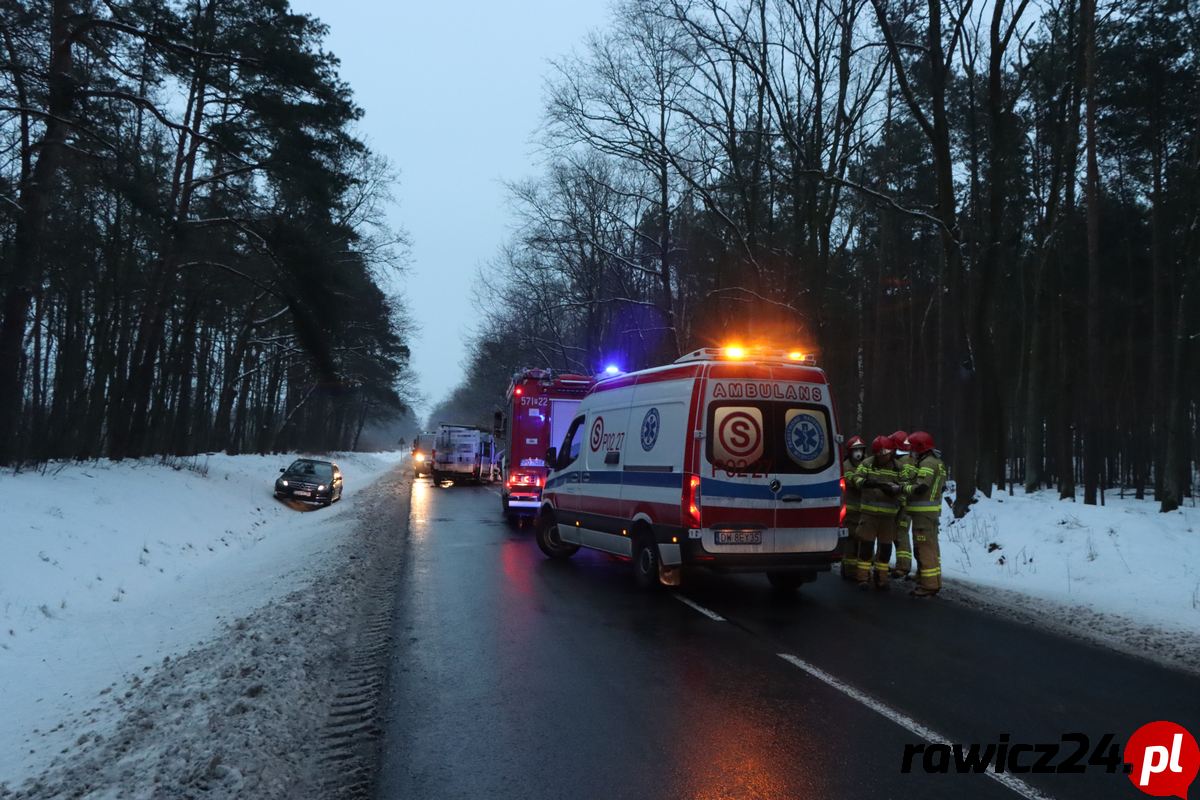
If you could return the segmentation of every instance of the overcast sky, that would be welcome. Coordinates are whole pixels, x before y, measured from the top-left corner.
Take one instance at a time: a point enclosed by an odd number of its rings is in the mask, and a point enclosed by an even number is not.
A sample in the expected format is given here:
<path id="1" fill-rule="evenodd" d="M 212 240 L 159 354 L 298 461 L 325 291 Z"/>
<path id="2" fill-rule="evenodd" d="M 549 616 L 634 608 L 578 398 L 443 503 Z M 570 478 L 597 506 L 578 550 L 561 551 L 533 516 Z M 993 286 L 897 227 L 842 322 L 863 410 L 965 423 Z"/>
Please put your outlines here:
<path id="1" fill-rule="evenodd" d="M 477 269 L 494 255 L 512 226 L 502 182 L 527 177 L 537 172 L 533 141 L 541 116 L 548 61 L 578 46 L 589 29 L 601 27 L 607 14 L 608 0 L 522 0 L 494 2 L 471 0 L 451 4 L 414 0 L 291 0 L 295 9 L 321 18 L 332 28 L 326 45 L 342 60 L 341 75 L 353 88 L 358 103 L 366 110 L 360 129 L 375 151 L 385 154 L 401 174 L 391 219 L 411 235 L 413 260 L 403 286 L 416 324 L 413 363 L 420 377 L 420 389 L 431 403 L 439 401 L 459 380 L 466 338 L 475 321 L 469 293 Z"/>

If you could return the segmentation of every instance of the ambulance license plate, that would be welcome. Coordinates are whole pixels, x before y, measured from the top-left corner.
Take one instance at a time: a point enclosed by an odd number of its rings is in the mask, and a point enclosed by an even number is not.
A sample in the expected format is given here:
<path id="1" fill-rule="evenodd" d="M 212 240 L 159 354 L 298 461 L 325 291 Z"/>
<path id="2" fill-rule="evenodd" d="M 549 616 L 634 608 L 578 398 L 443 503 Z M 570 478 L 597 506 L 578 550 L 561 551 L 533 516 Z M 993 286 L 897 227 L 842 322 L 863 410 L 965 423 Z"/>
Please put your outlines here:
<path id="1" fill-rule="evenodd" d="M 762 545 L 762 530 L 717 530 L 715 533 L 715 543 L 718 545 Z"/>

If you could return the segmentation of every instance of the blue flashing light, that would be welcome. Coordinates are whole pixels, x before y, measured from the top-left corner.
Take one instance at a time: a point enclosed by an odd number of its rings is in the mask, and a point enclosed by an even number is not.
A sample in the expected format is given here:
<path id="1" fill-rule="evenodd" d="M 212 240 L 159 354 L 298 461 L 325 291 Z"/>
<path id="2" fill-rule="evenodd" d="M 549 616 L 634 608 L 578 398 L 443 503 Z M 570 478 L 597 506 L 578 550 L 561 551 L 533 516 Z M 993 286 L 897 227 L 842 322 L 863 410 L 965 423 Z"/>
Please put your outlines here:
<path id="1" fill-rule="evenodd" d="M 607 365 L 604 370 L 605 374 L 612 376 L 619 375 L 621 371 L 618 366 L 614 365 Z"/>

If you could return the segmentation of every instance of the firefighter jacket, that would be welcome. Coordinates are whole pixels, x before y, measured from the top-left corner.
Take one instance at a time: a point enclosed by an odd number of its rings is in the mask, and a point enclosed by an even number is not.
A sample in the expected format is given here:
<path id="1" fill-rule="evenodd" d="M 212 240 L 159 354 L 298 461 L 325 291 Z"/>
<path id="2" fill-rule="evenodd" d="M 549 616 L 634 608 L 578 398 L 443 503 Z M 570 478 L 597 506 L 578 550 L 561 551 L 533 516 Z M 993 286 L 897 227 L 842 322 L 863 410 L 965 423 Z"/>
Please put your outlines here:
<path id="1" fill-rule="evenodd" d="M 915 456 L 909 453 L 893 455 L 894 461 L 899 469 L 901 477 L 900 483 L 903 485 L 912 482 L 916 475 Z M 902 493 L 899 498 L 900 504 L 902 509 L 906 507 L 907 498 Z"/>
<path id="2" fill-rule="evenodd" d="M 876 456 L 869 456 L 859 465 L 847 483 L 862 492 L 860 511 L 863 513 L 894 516 L 900 509 L 900 492 L 889 494 L 883 487 L 889 484 L 901 485 L 902 481 L 900 468 L 894 457 L 885 465 L 875 466 Z"/>
<path id="3" fill-rule="evenodd" d="M 905 479 L 902 492 L 906 500 L 906 509 L 911 514 L 929 514 L 941 516 L 942 494 L 945 488 L 947 476 L 947 469 L 937 450 L 931 450 L 915 459 L 911 476 Z"/>
<path id="4" fill-rule="evenodd" d="M 843 462 L 842 466 L 843 474 L 845 478 L 844 501 L 844 505 L 848 512 L 859 512 L 861 504 L 862 494 L 860 489 L 853 484 L 852 478 L 858 466 L 852 459 L 846 458 Z"/>

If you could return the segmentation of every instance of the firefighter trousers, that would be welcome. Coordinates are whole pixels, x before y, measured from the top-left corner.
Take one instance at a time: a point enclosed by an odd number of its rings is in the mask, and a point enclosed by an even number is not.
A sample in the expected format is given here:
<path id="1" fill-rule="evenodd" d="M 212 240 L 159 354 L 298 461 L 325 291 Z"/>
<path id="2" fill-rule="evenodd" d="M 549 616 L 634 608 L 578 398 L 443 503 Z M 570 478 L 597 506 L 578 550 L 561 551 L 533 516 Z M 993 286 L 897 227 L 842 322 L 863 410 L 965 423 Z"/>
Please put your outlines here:
<path id="1" fill-rule="evenodd" d="M 902 508 L 896 518 L 896 561 L 895 568 L 896 572 L 905 575 L 909 573 L 912 567 L 913 553 L 910 531 L 911 527 L 911 516 Z"/>
<path id="2" fill-rule="evenodd" d="M 859 511 L 847 510 L 844 522 L 849 534 L 845 542 L 842 554 L 841 571 L 842 577 L 847 580 L 857 580 L 856 573 L 858 561 L 858 554 L 859 544 L 857 536 L 857 531 L 861 515 Z"/>
<path id="3" fill-rule="evenodd" d="M 935 592 L 941 589 L 941 566 L 939 540 L 939 515 L 915 513 L 912 517 L 912 529 L 917 565 L 917 584 L 923 590 Z"/>
<path id="4" fill-rule="evenodd" d="M 857 583 L 868 583 L 873 572 L 875 585 L 886 586 L 889 581 L 889 564 L 896 535 L 895 515 L 888 515 L 863 512 L 858 528 L 859 547 L 856 574 Z"/>

